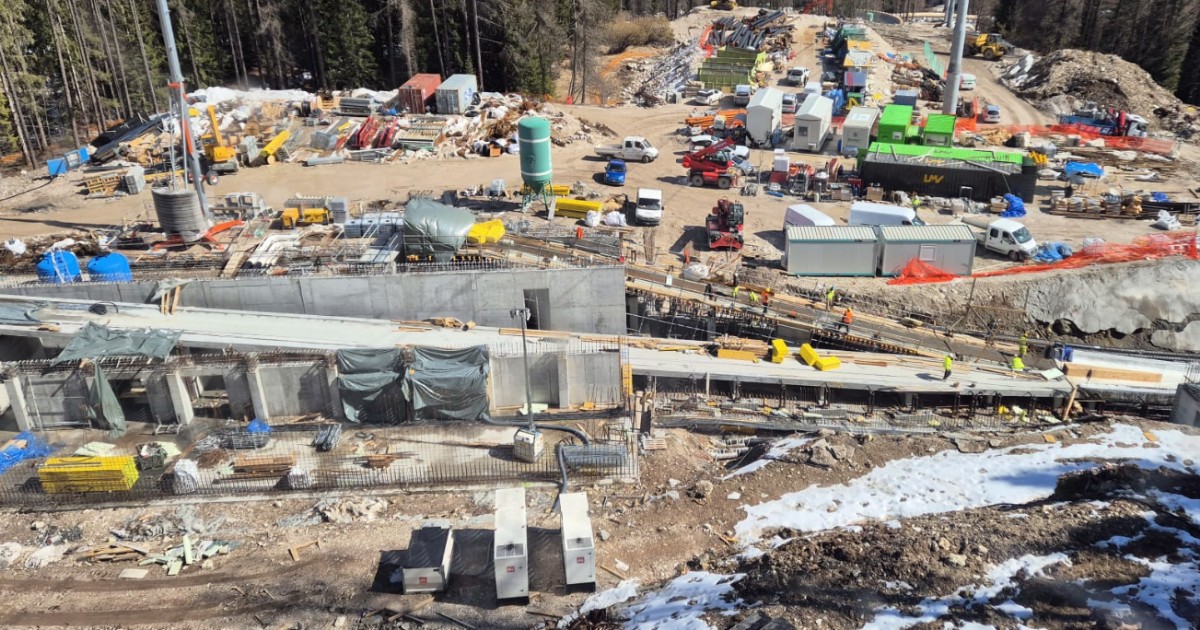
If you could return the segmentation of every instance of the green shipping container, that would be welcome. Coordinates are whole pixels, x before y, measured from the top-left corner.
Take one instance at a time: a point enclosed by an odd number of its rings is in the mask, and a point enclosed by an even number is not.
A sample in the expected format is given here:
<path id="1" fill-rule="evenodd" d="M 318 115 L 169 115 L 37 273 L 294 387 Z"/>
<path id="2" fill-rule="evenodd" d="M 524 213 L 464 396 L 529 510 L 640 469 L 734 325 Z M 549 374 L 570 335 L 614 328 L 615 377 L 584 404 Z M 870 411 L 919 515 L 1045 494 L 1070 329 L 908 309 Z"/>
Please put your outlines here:
<path id="1" fill-rule="evenodd" d="M 895 105 L 889 105 L 884 108 L 880 118 L 877 138 L 879 143 L 896 144 L 905 144 L 907 132 L 911 123 L 913 108 L 909 106 Z"/>
<path id="2" fill-rule="evenodd" d="M 927 117 L 923 137 L 923 145 L 938 147 L 949 147 L 953 146 L 956 117 L 952 115 L 942 114 L 932 114 Z"/>

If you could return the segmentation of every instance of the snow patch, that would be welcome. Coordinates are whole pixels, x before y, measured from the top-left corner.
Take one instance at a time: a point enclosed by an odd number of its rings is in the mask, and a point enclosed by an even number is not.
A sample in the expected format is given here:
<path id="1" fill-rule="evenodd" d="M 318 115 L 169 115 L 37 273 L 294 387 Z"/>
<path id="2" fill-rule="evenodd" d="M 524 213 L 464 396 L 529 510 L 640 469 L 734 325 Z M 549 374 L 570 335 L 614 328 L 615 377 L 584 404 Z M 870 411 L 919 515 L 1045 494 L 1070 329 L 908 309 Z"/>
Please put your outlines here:
<path id="1" fill-rule="evenodd" d="M 709 630 L 710 626 L 701 619 L 706 611 L 735 612 L 738 606 L 744 603 L 741 599 L 732 599 L 733 585 L 746 574 L 723 575 L 706 572 L 694 572 L 674 579 L 659 591 L 649 593 L 626 609 L 625 615 L 628 619 L 625 625 L 627 630 Z"/>
<path id="2" fill-rule="evenodd" d="M 204 101 L 211 104 L 232 101 L 240 101 L 246 104 L 285 101 L 309 101 L 313 99 L 313 95 L 302 90 L 265 90 L 261 89 L 245 90 L 238 90 L 217 86 L 197 90 L 189 94 L 193 96 L 202 97 Z"/>
<path id="3" fill-rule="evenodd" d="M 963 510 L 1004 503 L 1019 504 L 1044 499 L 1052 495 L 1059 475 L 1094 466 L 1085 460 L 1126 460 L 1149 469 L 1160 466 L 1187 471 L 1179 462 L 1200 450 L 1200 438 L 1175 431 L 1162 431 L 1158 443 L 1148 442 L 1141 428 L 1119 423 L 1109 433 L 1095 436 L 1091 441 L 1065 446 L 1061 443 L 1024 445 L 974 454 L 946 451 L 927 456 L 893 461 L 847 483 L 828 487 L 813 486 L 757 505 L 743 507 L 748 515 L 734 529 L 743 545 L 758 541 L 766 530 L 786 528 L 804 532 L 820 531 L 873 520 L 890 520 Z"/>
<path id="4" fill-rule="evenodd" d="M 1137 584 L 1120 587 L 1112 590 L 1112 594 L 1129 596 L 1138 601 L 1157 610 L 1160 617 L 1174 624 L 1177 630 L 1190 630 L 1193 625 L 1175 613 L 1171 603 L 1177 594 L 1180 599 L 1188 599 L 1195 603 L 1200 603 L 1200 566 L 1195 562 L 1172 564 L 1163 558 L 1152 561 L 1131 556 L 1125 556 L 1129 559 L 1144 565 L 1151 569 L 1151 574 L 1140 579 Z"/>
<path id="5" fill-rule="evenodd" d="M 791 451 L 813 441 L 811 437 L 806 436 L 802 437 L 793 437 L 785 438 L 774 443 L 764 456 L 759 459 L 744 466 L 721 478 L 725 480 L 760 470 L 766 467 L 770 462 L 781 458 Z"/>
<path id="6" fill-rule="evenodd" d="M 639 584 L 637 580 L 623 580 L 615 587 L 591 594 L 585 600 L 578 611 L 560 620 L 557 628 L 566 628 L 576 620 L 585 616 L 593 611 L 606 609 L 616 605 L 624 603 L 636 597 Z"/>

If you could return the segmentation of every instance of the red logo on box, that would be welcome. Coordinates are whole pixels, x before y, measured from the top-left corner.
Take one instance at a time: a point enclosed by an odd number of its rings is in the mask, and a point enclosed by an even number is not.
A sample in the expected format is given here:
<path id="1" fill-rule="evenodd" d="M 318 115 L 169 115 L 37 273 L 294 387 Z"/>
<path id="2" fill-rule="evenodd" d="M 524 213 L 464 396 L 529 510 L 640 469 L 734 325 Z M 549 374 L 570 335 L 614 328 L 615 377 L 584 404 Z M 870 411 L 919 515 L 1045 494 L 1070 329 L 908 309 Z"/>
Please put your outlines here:
<path id="1" fill-rule="evenodd" d="M 420 577 L 419 580 L 419 584 L 422 585 L 427 585 L 428 583 L 428 578 L 426 577 Z"/>
<path id="2" fill-rule="evenodd" d="M 514 573 L 515 571 L 515 567 L 513 566 L 509 566 L 506 568 L 506 572 L 510 573 Z"/>
<path id="3" fill-rule="evenodd" d="M 576 559 L 577 564 L 584 564 L 585 562 L 585 558 L 581 556 L 582 557 L 577 557 L 577 561 Z"/>

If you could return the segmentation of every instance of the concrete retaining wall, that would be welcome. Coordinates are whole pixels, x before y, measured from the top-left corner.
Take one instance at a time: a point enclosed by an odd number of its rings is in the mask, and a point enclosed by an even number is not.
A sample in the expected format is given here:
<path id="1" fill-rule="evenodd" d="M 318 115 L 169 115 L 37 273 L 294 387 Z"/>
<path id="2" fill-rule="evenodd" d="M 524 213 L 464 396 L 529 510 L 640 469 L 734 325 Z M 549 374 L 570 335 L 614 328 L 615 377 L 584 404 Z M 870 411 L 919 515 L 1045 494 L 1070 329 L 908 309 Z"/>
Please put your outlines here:
<path id="1" fill-rule="evenodd" d="M 624 269 L 610 268 L 579 269 L 479 271 L 339 277 L 269 277 L 194 281 L 183 290 L 180 305 L 190 307 L 379 319 L 420 320 L 435 317 L 453 317 L 483 326 L 506 327 L 515 325 L 509 310 L 525 305 L 526 291 L 545 291 L 549 305 L 539 304 L 541 329 L 604 334 L 625 333 Z M 156 288 L 156 281 L 106 284 L 26 285 L 0 289 L 1 294 L 98 301 L 146 303 Z"/>

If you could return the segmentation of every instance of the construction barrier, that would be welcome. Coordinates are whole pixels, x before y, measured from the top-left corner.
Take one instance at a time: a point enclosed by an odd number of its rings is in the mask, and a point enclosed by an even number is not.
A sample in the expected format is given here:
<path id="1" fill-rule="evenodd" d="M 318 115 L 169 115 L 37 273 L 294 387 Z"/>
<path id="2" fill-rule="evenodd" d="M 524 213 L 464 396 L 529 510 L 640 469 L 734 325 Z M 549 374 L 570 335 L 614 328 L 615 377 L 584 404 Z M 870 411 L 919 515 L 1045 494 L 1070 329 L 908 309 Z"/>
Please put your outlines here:
<path id="1" fill-rule="evenodd" d="M 1079 124 L 1054 124 L 1052 125 L 1016 125 L 997 127 L 1015 135 L 1019 133 L 1026 132 L 1034 136 L 1063 135 L 1077 135 L 1085 142 L 1097 139 L 1103 139 L 1106 148 L 1122 150 L 1131 150 L 1161 155 L 1171 155 L 1176 149 L 1175 141 L 1162 139 L 1103 135 L 1098 128 Z"/>
<path id="2" fill-rule="evenodd" d="M 1189 231 L 1184 233 L 1169 233 L 1139 237 L 1131 244 L 1100 243 L 1084 247 L 1082 251 L 1059 262 L 1044 264 L 1033 264 L 973 274 L 971 278 L 984 278 L 1067 269 L 1076 269 L 1095 265 L 1160 259 L 1175 256 L 1181 256 L 1195 260 L 1200 259 L 1197 246 L 1197 232 Z M 914 258 L 905 266 L 900 275 L 888 281 L 889 285 L 906 285 L 943 282 L 959 278 Z"/>

